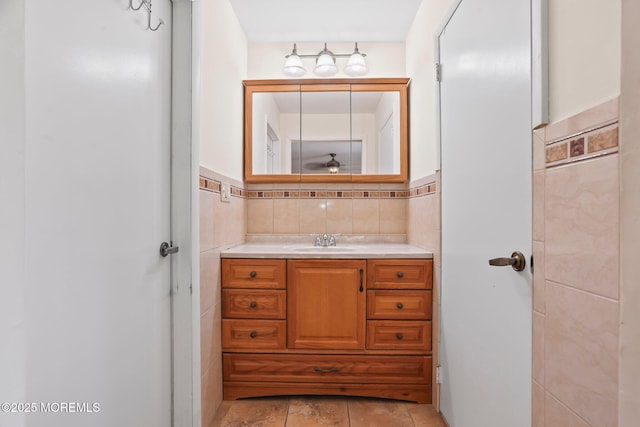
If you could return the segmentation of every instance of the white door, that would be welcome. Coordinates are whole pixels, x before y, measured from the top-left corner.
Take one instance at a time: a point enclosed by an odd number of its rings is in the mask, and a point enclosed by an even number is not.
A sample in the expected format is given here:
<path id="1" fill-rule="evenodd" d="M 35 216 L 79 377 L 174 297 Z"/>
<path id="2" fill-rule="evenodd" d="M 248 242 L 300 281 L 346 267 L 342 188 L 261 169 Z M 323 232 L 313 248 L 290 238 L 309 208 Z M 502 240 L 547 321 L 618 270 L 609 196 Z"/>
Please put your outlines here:
<path id="1" fill-rule="evenodd" d="M 441 410 L 452 427 L 524 427 L 530 425 L 531 352 L 531 277 L 529 267 L 531 246 L 531 125 L 530 0 L 462 0 L 439 38 L 441 75 L 442 266 L 441 327 L 440 358 L 442 379 L 440 400 Z M 527 263 L 525 271 L 517 272 L 508 266 L 492 267 L 488 262 L 489 258 L 510 257 L 513 251 L 523 252 Z"/>
<path id="2" fill-rule="evenodd" d="M 161 17 L 165 23 L 157 32 L 146 31 L 147 17 L 144 8 L 137 12 L 128 9 L 128 1 L 98 1 L 70 0 L 59 2 L 44 0 L 25 2 L 26 53 L 25 256 L 26 402 L 50 404 L 26 416 L 26 425 L 57 427 L 170 426 L 171 418 L 170 257 L 159 256 L 160 242 L 170 240 L 171 4 L 169 0 L 154 0 L 151 24 L 155 26 Z"/>

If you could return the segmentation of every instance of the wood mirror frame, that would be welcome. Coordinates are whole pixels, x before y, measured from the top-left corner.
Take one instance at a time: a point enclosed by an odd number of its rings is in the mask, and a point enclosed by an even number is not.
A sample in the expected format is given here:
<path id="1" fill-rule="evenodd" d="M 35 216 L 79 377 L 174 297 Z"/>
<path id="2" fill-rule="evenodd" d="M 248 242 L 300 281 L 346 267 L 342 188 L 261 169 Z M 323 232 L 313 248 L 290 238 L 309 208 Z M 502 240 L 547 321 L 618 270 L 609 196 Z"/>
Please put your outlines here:
<path id="1" fill-rule="evenodd" d="M 244 80 L 244 171 L 245 181 L 251 183 L 321 182 L 350 182 L 393 183 L 406 182 L 408 178 L 409 113 L 408 90 L 410 79 L 406 78 L 373 78 L 369 79 L 291 79 L 269 80 Z M 399 92 L 400 129 L 399 134 L 400 139 L 399 150 L 400 173 L 394 174 L 254 174 L 253 170 L 253 94 L 267 92 L 320 92 L 333 90 L 356 92 Z"/>

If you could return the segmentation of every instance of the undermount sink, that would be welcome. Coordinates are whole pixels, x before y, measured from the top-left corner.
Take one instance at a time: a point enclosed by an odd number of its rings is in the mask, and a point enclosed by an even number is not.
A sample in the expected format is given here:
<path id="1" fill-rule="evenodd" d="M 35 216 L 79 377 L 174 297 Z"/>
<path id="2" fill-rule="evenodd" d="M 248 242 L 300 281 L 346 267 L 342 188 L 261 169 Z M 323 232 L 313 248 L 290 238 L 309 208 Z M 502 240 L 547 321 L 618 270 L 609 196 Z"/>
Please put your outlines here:
<path id="1" fill-rule="evenodd" d="M 316 252 L 329 251 L 334 252 L 332 251 L 339 252 L 351 252 L 355 250 L 355 248 L 336 246 L 315 246 L 311 247 L 303 247 L 293 249 L 299 252 Z"/>

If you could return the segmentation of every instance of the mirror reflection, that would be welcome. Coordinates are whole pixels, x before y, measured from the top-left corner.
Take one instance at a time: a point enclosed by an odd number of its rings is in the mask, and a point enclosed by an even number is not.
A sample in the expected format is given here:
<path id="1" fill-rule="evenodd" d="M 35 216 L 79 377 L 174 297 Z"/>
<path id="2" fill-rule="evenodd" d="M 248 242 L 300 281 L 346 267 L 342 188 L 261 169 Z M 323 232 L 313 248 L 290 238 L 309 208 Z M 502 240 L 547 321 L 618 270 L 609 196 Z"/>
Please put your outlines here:
<path id="1" fill-rule="evenodd" d="M 400 93 L 396 91 L 360 91 L 306 92 L 254 92 L 252 98 L 252 174 L 399 174 L 401 165 L 400 106 Z"/>

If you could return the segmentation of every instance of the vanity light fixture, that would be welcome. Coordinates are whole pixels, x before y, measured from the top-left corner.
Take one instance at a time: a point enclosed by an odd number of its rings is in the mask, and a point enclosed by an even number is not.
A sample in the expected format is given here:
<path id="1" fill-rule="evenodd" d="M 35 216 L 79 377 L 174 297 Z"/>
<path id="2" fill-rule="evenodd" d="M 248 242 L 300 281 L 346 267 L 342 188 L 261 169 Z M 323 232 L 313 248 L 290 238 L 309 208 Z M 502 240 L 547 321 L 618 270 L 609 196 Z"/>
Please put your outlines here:
<path id="1" fill-rule="evenodd" d="M 285 56 L 286 60 L 283 72 L 286 75 L 292 77 L 299 77 L 305 74 L 306 70 L 303 65 L 301 58 L 316 58 L 316 64 L 314 70 L 315 74 L 322 77 L 327 77 L 335 75 L 338 70 L 335 61 L 335 57 L 344 58 L 349 58 L 348 62 L 343 70 L 347 75 L 354 76 L 360 76 L 364 75 L 369 71 L 364 58 L 367 55 L 360 52 L 356 41 L 354 52 L 349 54 L 337 54 L 332 52 L 327 49 L 327 43 L 324 44 L 324 49 L 317 54 L 297 54 L 297 47 L 295 43 L 291 54 Z"/>
<path id="2" fill-rule="evenodd" d="M 336 174 L 339 172 L 340 162 L 335 159 L 336 153 L 330 153 L 331 159 L 326 163 L 326 167 L 327 167 L 330 174 Z"/>

